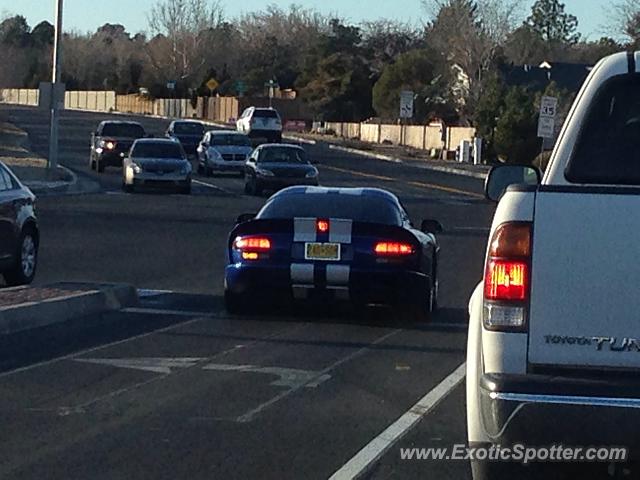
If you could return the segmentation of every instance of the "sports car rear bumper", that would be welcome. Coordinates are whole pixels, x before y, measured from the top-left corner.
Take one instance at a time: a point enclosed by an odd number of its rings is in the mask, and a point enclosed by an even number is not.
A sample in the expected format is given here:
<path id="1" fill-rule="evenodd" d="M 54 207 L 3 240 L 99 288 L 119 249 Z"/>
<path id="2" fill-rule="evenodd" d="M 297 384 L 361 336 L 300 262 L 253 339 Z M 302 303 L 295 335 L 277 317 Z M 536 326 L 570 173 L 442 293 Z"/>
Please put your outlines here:
<path id="1" fill-rule="evenodd" d="M 413 301 L 428 290 L 429 278 L 420 272 L 401 270 L 374 270 L 360 269 L 344 266 L 332 269 L 330 265 L 316 266 L 317 271 L 299 277 L 294 271 L 296 267 L 288 266 L 264 266 L 237 264 L 227 266 L 225 272 L 225 288 L 233 293 L 254 296 L 276 297 L 285 300 L 294 298 L 302 300 L 325 299 L 343 300 L 358 304 L 376 304 L 401 305 L 406 302 Z"/>

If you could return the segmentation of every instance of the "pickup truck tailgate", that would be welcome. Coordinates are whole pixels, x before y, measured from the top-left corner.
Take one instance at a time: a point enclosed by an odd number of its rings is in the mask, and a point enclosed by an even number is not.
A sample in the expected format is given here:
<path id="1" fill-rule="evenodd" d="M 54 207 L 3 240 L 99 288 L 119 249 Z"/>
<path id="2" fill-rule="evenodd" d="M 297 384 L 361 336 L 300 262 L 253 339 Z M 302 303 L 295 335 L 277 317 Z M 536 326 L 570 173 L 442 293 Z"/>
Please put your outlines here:
<path id="1" fill-rule="evenodd" d="M 631 368 L 640 366 L 640 195 L 626 193 L 624 189 L 608 190 L 547 191 L 543 188 L 536 196 L 534 221 L 528 359 L 530 364 L 584 367 L 599 366 Z"/>

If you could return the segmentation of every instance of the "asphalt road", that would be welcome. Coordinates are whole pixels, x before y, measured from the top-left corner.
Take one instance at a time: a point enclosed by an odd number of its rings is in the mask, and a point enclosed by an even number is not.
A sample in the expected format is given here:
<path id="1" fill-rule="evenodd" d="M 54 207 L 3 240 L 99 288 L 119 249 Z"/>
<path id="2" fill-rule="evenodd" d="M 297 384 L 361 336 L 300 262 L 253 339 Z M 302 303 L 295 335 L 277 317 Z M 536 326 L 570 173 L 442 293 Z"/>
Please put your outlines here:
<path id="1" fill-rule="evenodd" d="M 469 476 L 466 462 L 400 461 L 400 448 L 446 446 L 465 441 L 463 382 L 443 387 L 443 379 L 461 380 L 455 371 L 464 362 L 468 297 L 481 276 L 482 262 L 493 206 L 482 201 L 482 181 L 336 152 L 324 145 L 304 146 L 319 163 L 322 184 L 334 186 L 379 186 L 397 193 L 415 221 L 435 217 L 446 227 L 441 240 L 439 313 L 430 325 L 398 325 L 392 311 L 374 310 L 359 316 L 344 310 L 274 312 L 268 316 L 230 317 L 224 313 L 221 300 L 224 245 L 237 214 L 256 211 L 266 199 L 242 195 L 243 183 L 238 177 L 196 178 L 193 194 L 126 194 L 120 191 L 120 172 L 113 168 L 101 175 L 88 170 L 89 134 L 106 115 L 65 111 L 61 125 L 61 162 L 78 174 L 83 188 L 91 193 L 39 197 L 42 244 L 37 284 L 61 281 L 126 282 L 145 290 L 142 307 L 13 338 L 0 345 L 0 478 L 270 479 L 325 479 L 340 471 L 348 478 L 354 464 L 348 462 L 424 397 L 439 399 L 412 429 L 372 457 L 364 455 L 367 479 L 463 479 Z M 35 151 L 47 153 L 47 117 L 34 109 L 1 107 L 0 115 L 28 131 Z M 151 133 L 161 135 L 168 122 L 160 119 L 139 119 Z"/>

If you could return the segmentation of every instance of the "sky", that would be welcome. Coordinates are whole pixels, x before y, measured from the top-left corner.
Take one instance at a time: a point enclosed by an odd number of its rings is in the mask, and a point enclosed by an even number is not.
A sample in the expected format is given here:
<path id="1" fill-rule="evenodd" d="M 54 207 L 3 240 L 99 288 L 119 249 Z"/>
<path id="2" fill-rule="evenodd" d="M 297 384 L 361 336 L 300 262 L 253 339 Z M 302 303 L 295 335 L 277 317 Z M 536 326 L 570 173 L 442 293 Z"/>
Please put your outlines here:
<path id="1" fill-rule="evenodd" d="M 263 9 L 269 2 L 285 8 L 294 3 L 315 9 L 327 14 L 336 13 L 354 23 L 382 18 L 394 19 L 412 23 L 417 25 L 424 16 L 420 0 L 266 0 L 221 0 L 227 17 L 234 17 L 242 13 Z M 93 31 L 105 23 L 118 23 L 124 25 L 130 33 L 135 33 L 147 30 L 148 21 L 147 14 L 156 0 L 64 0 L 64 29 L 82 32 Z M 564 0 L 566 11 L 578 17 L 580 32 L 589 39 L 597 39 L 603 36 L 603 28 L 608 21 L 607 6 L 611 5 L 611 0 Z M 0 0 L 0 14 L 4 16 L 18 14 L 25 16 L 32 27 L 41 21 L 47 20 L 53 23 L 55 4 L 55 0 Z M 524 14 L 527 14 L 534 0 L 525 0 Z"/>

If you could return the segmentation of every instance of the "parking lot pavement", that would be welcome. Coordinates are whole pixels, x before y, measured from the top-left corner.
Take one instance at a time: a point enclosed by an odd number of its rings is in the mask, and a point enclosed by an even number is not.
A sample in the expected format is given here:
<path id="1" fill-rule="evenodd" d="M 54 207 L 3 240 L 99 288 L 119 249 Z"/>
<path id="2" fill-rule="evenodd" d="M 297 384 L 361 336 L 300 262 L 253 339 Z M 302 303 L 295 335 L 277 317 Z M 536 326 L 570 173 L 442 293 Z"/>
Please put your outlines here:
<path id="1" fill-rule="evenodd" d="M 458 325 L 425 325 L 414 328 L 399 328 L 383 314 L 353 319 L 348 315 L 328 317 L 298 313 L 288 317 L 229 318 L 213 297 L 146 292 L 140 307 L 120 312 L 91 332 L 84 331 L 73 352 L 58 351 L 55 331 L 30 340 L 51 357 L 7 368 L 0 375 L 0 415 L 4 434 L 0 439 L 0 478 L 92 478 L 100 471 L 100 478 L 327 478 L 381 431 L 402 415 L 408 408 L 461 364 L 464 353 L 464 330 Z M 127 324 L 129 329 L 124 339 L 113 335 L 113 327 Z"/>

